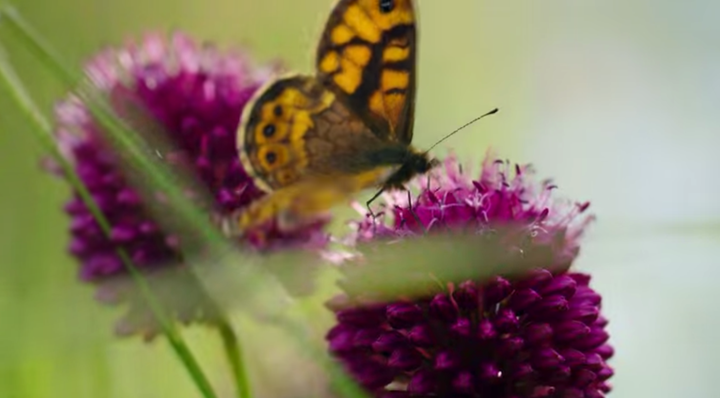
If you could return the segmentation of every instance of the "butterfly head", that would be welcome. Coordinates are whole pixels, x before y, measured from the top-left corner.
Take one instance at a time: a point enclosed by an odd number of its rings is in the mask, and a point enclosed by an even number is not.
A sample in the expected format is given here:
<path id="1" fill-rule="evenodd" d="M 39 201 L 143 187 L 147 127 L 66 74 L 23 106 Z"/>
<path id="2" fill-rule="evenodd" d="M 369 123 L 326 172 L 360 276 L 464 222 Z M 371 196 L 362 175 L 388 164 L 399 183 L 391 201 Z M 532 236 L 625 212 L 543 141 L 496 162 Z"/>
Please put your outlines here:
<path id="1" fill-rule="evenodd" d="M 403 166 L 414 172 L 416 174 L 424 174 L 429 171 L 433 168 L 440 164 L 439 160 L 434 158 L 430 158 L 426 152 L 411 152 Z"/>
<path id="2" fill-rule="evenodd" d="M 404 184 L 416 176 L 424 174 L 440 164 L 438 160 L 428 156 L 427 152 L 419 152 L 419 151 L 411 150 L 407 151 L 405 157 L 400 166 L 388 179 L 385 184 L 385 188 L 399 189 L 403 189 Z"/>

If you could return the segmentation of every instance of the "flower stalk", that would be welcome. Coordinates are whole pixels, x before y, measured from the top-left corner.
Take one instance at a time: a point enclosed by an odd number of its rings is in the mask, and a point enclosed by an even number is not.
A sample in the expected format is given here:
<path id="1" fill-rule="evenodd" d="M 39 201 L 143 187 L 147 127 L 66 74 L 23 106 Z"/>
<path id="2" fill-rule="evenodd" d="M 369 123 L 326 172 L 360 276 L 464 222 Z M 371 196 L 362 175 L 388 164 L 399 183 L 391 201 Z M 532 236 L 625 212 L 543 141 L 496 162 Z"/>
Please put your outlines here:
<path id="1" fill-rule="evenodd" d="M 236 394 L 238 398 L 251 398 L 251 392 L 247 370 L 243 358 L 243 352 L 242 347 L 238 338 L 234 332 L 231 324 L 225 319 L 221 319 L 217 325 L 222 341 L 225 355 L 230 365 L 236 390 Z"/>

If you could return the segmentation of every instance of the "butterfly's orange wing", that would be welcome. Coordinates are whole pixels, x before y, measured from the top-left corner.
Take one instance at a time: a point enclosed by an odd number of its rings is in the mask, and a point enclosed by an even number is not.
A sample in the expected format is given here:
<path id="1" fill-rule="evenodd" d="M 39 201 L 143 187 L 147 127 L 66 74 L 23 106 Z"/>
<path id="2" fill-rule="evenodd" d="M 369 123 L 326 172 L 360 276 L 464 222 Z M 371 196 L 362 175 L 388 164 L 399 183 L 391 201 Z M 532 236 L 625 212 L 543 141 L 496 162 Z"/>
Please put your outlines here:
<path id="1" fill-rule="evenodd" d="M 416 14 L 412 0 L 341 0 L 334 8 L 323 32 L 317 51 L 317 77 L 323 82 L 378 135 L 387 140 L 401 142 L 409 145 L 412 140 L 417 73 L 417 43 Z"/>

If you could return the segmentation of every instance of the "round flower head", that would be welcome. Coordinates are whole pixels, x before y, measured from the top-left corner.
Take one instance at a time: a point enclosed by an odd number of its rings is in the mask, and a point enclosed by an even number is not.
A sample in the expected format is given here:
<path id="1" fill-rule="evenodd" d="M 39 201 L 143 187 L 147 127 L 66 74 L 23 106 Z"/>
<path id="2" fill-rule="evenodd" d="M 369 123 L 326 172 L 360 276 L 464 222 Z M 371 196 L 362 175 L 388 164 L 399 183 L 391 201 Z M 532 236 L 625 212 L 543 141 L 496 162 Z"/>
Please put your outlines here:
<path id="1" fill-rule="evenodd" d="M 352 223 L 356 231 L 345 240 L 350 243 L 364 242 L 379 239 L 393 239 L 451 230 L 461 230 L 466 232 L 483 234 L 502 226 L 503 231 L 516 237 L 519 244 L 527 245 L 524 250 L 545 250 L 553 257 L 547 267 L 567 268 L 579 252 L 579 239 L 585 228 L 595 218 L 583 215 L 590 203 L 573 204 L 553 198 L 552 194 L 556 187 L 550 179 L 537 183 L 533 180 L 534 170 L 530 165 L 521 166 L 498 160 L 489 153 L 485 158 L 477 180 L 469 177 L 470 169 L 461 165 L 454 156 L 447 157 L 441 167 L 411 181 L 410 187 L 420 191 L 415 200 L 406 192 L 384 193 L 380 210 L 375 210 L 373 216 L 363 207 L 355 203 L 359 213 L 366 215 L 362 221 Z M 389 223 L 383 222 L 389 216 Z"/>
<path id="2" fill-rule="evenodd" d="M 275 67 L 258 67 L 251 64 L 249 56 L 242 52 L 223 52 L 209 45 L 200 46 L 180 33 L 169 37 L 153 34 L 119 49 L 107 49 L 91 60 L 86 70 L 92 84 L 110 98 L 130 98 L 160 130 L 151 129 L 140 134 L 164 134 L 161 138 L 172 145 L 171 153 L 163 153 L 160 158 L 172 167 L 176 161 L 195 175 L 214 202 L 209 204 L 213 213 L 220 218 L 242 208 L 263 195 L 243 168 L 237 154 L 236 133 L 242 111 L 255 91 L 277 71 Z M 58 144 L 112 226 L 111 238 L 107 238 L 77 192 L 65 208 L 72 220 L 70 251 L 80 262 L 80 278 L 100 285 L 99 298 L 108 302 L 131 301 L 130 313 L 117 325 L 120 333 L 144 332 L 148 335 L 155 333 L 157 326 L 138 298 L 126 276 L 126 270 L 115 251 L 120 246 L 129 253 L 135 266 L 160 280 L 192 280 L 182 268 L 181 241 L 177 235 L 160 227 L 161 223 L 149 209 L 145 198 L 129 181 L 112 146 L 106 144 L 106 135 L 77 96 L 71 95 L 56 107 Z M 264 240 L 247 239 L 251 246 L 262 249 L 291 245 L 322 246 L 326 239 L 318 225 L 287 233 L 271 225 L 262 232 Z M 211 311 L 198 305 L 204 301 L 189 292 L 157 290 L 161 300 L 181 321 L 212 317 Z"/>
<path id="3" fill-rule="evenodd" d="M 487 158 L 477 179 L 470 178 L 453 156 L 444 161 L 444 167 L 414 181 L 420 192 L 413 200 L 406 192 L 384 195 L 383 210 L 356 223 L 350 242 L 365 242 L 377 239 L 396 239 L 451 230 L 484 235 L 499 233 L 502 250 L 524 257 L 537 255 L 544 265 L 518 276 L 495 277 L 488 280 L 441 281 L 442 287 L 424 297 L 409 299 L 399 293 L 396 301 L 384 304 L 369 300 L 373 292 L 358 292 L 351 288 L 352 280 L 343 281 L 348 293 L 329 302 L 329 307 L 336 313 L 337 325 L 327 333 L 330 350 L 362 385 L 379 397 L 485 397 L 489 398 L 542 397 L 601 397 L 611 389 L 606 380 L 614 374 L 606 362 L 613 354 L 605 327 L 608 321 L 600 315 L 601 296 L 589 286 L 590 276 L 567 270 L 579 251 L 578 239 L 591 217 L 583 215 L 589 204 L 574 204 L 551 200 L 553 185 L 548 181 L 539 184 L 532 182 L 532 169 Z M 498 266 L 478 259 L 478 267 Z M 390 215 L 390 223 L 381 222 Z"/>

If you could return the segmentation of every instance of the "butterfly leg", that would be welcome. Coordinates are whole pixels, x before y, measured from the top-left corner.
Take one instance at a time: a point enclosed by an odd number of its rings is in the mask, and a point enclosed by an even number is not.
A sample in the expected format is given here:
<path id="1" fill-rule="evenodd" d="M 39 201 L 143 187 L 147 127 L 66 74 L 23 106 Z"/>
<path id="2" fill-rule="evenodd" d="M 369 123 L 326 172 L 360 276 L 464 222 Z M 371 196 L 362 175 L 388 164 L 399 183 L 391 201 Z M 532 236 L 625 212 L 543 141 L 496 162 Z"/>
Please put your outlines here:
<path id="1" fill-rule="evenodd" d="M 408 197 L 408 206 L 409 210 L 413 216 L 418 225 L 423 228 L 424 234 L 425 234 L 429 233 L 426 227 L 422 222 L 418 215 L 413 208 L 412 204 L 412 200 L 411 191 L 404 187 L 402 188 L 406 190 Z"/>
<path id="2" fill-rule="evenodd" d="M 370 206 L 385 190 L 385 186 L 383 186 L 373 197 L 366 202 L 366 206 L 368 211 L 368 214 L 374 219 L 375 219 L 375 215 Z"/>

